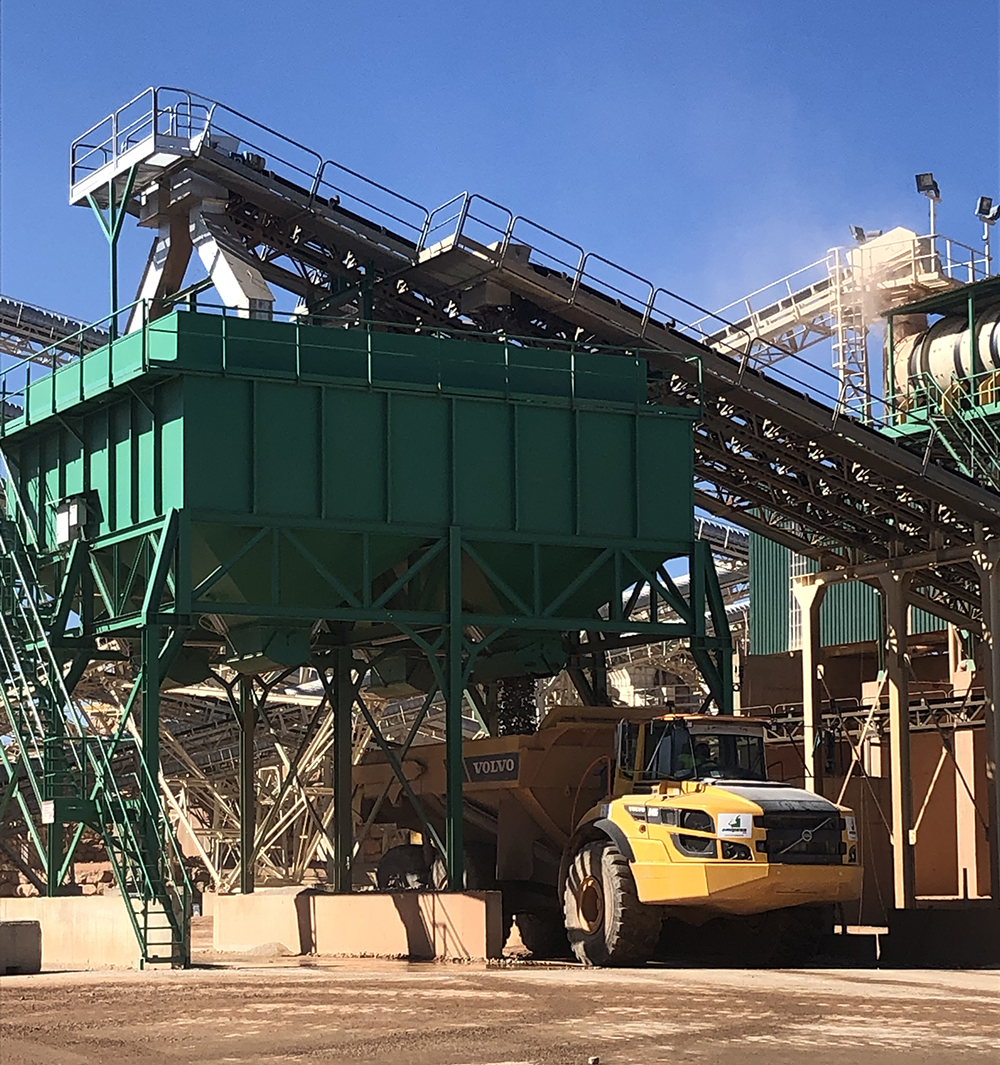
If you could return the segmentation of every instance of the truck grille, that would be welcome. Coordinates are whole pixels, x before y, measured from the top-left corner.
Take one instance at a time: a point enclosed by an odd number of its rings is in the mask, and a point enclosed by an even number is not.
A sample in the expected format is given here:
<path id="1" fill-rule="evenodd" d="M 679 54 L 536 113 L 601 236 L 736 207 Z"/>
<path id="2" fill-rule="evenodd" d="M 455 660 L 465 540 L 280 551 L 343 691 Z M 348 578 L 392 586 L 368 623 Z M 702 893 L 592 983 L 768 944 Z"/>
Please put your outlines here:
<path id="1" fill-rule="evenodd" d="M 766 839 L 758 841 L 757 850 L 767 854 L 769 862 L 776 864 L 841 864 L 846 850 L 842 835 L 845 824 L 841 816 L 818 811 L 769 813 L 755 817 L 755 826 L 767 829 Z"/>

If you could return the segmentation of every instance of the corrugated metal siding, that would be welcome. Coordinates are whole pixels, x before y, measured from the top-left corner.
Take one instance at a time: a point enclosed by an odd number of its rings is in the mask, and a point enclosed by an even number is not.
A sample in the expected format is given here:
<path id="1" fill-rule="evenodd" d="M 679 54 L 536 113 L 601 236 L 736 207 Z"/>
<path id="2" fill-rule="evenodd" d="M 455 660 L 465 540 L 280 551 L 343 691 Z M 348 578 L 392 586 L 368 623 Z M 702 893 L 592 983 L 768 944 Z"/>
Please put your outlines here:
<path id="1" fill-rule="evenodd" d="M 821 646 L 828 646 L 878 640 L 880 636 L 880 603 L 878 593 L 870 586 L 856 582 L 829 587 L 820 610 Z"/>
<path id="2" fill-rule="evenodd" d="M 790 552 L 784 547 L 758 535 L 750 534 L 750 653 L 757 655 L 781 653 L 788 650 L 789 638 L 790 577 Z"/>
<path id="3" fill-rule="evenodd" d="M 752 654 L 774 654 L 790 651 L 791 576 L 792 551 L 757 534 L 750 534 L 750 646 Z M 828 590 L 821 608 L 821 644 L 825 647 L 881 640 L 881 604 L 878 592 L 869 585 L 853 582 L 834 586 Z M 923 610 L 914 608 L 910 612 L 910 634 L 919 634 L 944 630 L 946 623 Z M 806 568 L 814 573 L 817 568 L 811 561 Z"/>
<path id="4" fill-rule="evenodd" d="M 909 634 L 920 634 L 941 631 L 947 629 L 947 623 L 941 619 L 919 608 L 911 608 L 909 620 Z"/>

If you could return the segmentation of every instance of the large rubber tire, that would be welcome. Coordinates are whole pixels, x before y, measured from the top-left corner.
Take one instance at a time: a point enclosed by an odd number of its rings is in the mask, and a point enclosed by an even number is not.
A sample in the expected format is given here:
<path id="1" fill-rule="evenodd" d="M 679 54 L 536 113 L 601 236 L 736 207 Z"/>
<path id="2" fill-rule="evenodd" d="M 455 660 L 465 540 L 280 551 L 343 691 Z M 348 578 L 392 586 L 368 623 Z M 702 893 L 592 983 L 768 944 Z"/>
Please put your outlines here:
<path id="1" fill-rule="evenodd" d="M 611 840 L 585 842 L 574 857 L 569 869 L 564 894 L 564 916 L 569 942 L 575 956 L 586 965 L 614 967 L 643 965 L 651 958 L 657 946 L 661 922 L 661 911 L 639 902 L 636 886 L 628 862 Z"/>
<path id="2" fill-rule="evenodd" d="M 570 955 L 570 947 L 564 922 L 561 914 L 554 910 L 546 913 L 519 913 L 516 918 L 519 935 L 525 948 L 537 959 L 564 958 Z"/>
<path id="3" fill-rule="evenodd" d="M 379 891 L 388 892 L 419 890 L 428 890 L 432 888 L 431 876 L 432 872 L 427 863 L 423 847 L 419 845 L 407 844 L 390 848 L 379 861 L 376 872 L 376 883 Z"/>

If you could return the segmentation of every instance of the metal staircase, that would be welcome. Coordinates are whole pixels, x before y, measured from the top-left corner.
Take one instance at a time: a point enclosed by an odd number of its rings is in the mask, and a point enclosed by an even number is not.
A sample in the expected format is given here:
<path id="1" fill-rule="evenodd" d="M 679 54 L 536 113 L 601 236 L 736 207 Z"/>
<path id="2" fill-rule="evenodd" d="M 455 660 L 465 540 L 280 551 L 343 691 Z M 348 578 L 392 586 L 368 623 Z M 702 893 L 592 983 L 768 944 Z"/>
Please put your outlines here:
<path id="1" fill-rule="evenodd" d="M 932 432 L 927 448 L 932 448 L 935 441 L 939 441 L 963 473 L 977 482 L 1000 492 L 1000 434 L 993 418 L 962 389 L 964 382 L 957 381 L 946 389 L 929 373 L 923 373 L 921 384 L 928 402 L 927 415 Z"/>
<path id="2" fill-rule="evenodd" d="M 88 717 L 86 706 L 68 696 L 61 666 L 50 640 L 55 619 L 65 628 L 64 616 L 56 603 L 42 595 L 34 560 L 37 551 L 12 483 L 0 482 L 0 548 L 0 734 L 0 769 L 7 779 L 0 782 L 0 794 L 5 802 L 15 797 L 46 865 L 48 894 L 56 895 L 70 868 L 62 846 L 63 824 L 74 825 L 77 838 L 87 825 L 101 836 L 140 949 L 140 965 L 163 964 L 186 967 L 190 961 L 189 929 L 191 890 L 182 855 L 158 794 L 158 767 L 149 767 L 140 746 L 127 736 L 127 711 L 113 733 L 100 733 Z M 44 842 L 34 827 L 38 820 L 49 826 Z"/>

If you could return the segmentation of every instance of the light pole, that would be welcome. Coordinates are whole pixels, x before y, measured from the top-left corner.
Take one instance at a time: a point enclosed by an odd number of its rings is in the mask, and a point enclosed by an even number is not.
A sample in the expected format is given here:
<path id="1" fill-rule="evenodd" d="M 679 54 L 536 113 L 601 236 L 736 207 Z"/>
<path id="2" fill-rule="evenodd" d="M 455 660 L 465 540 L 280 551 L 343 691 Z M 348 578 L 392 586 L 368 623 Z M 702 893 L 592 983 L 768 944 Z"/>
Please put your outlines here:
<path id="1" fill-rule="evenodd" d="M 991 268 L 990 232 L 992 227 L 1000 217 L 1000 204 L 994 205 L 992 197 L 982 196 L 977 200 L 976 215 L 983 223 L 983 238 L 985 258 L 985 276 L 990 276 Z"/>
<path id="2" fill-rule="evenodd" d="M 933 240 L 936 235 L 936 204 L 941 201 L 940 189 L 931 172 L 915 174 L 916 190 L 927 197 L 930 203 L 930 236 Z"/>

